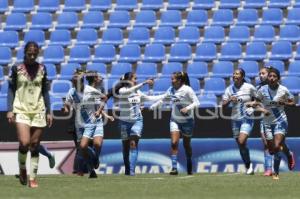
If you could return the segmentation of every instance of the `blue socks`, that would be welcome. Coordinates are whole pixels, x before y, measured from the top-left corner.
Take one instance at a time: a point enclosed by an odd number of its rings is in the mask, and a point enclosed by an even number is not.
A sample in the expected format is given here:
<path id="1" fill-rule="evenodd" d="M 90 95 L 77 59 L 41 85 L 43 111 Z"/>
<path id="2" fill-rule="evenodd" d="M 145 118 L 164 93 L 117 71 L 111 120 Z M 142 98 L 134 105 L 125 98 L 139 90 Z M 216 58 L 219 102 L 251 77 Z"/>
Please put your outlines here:
<path id="1" fill-rule="evenodd" d="M 130 156 L 129 154 L 130 162 L 130 175 L 133 176 L 135 175 L 135 170 L 138 154 L 138 149 L 136 148 L 132 149 L 130 149 Z"/>
<path id="2" fill-rule="evenodd" d="M 171 155 L 172 169 L 177 169 L 177 155 Z"/>
<path id="3" fill-rule="evenodd" d="M 272 170 L 272 167 L 273 155 L 270 154 L 269 151 L 265 150 L 267 151 L 264 151 L 264 167 L 265 171 L 270 170 Z"/>
<path id="4" fill-rule="evenodd" d="M 38 149 L 39 153 L 40 153 L 48 158 L 51 158 L 51 154 L 47 149 L 45 146 L 41 145 L 39 145 Z"/>
<path id="5" fill-rule="evenodd" d="M 282 152 L 277 152 L 276 154 L 275 152 L 274 159 L 274 170 L 275 174 L 278 174 L 279 173 L 279 169 L 282 156 Z"/>

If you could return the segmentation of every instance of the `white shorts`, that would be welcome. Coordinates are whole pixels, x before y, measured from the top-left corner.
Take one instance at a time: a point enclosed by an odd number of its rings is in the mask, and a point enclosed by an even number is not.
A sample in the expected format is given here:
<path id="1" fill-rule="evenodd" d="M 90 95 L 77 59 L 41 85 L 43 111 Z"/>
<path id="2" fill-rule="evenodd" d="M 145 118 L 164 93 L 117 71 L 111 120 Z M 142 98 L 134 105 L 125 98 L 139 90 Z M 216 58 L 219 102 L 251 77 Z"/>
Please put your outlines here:
<path id="1" fill-rule="evenodd" d="M 26 124 L 31 127 L 46 127 L 46 114 L 44 113 L 16 113 L 16 123 L 21 123 Z"/>
<path id="2" fill-rule="evenodd" d="M 242 132 L 243 133 L 248 135 L 249 137 L 252 130 L 254 124 L 253 120 L 249 119 L 245 119 L 243 120 L 238 120 L 234 121 L 233 119 L 232 123 L 232 127 L 233 135 L 234 138 L 238 138 L 240 133 Z"/>

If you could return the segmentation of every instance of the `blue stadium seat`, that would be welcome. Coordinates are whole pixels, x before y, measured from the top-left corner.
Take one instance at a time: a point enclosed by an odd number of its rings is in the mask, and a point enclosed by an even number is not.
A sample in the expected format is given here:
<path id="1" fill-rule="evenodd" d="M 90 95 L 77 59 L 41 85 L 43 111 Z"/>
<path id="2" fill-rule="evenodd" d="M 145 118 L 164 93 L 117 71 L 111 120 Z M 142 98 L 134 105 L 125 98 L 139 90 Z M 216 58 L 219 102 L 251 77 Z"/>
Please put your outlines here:
<path id="1" fill-rule="evenodd" d="M 117 64 L 113 64 L 111 68 L 111 72 L 110 72 L 112 77 L 119 78 L 123 75 L 128 72 L 131 72 L 132 71 L 132 67 L 130 63 L 115 63 Z"/>
<path id="2" fill-rule="evenodd" d="M 261 25 L 263 26 L 259 26 L 255 28 L 254 35 L 254 41 L 265 42 L 273 42 L 275 37 L 275 30 L 273 26 L 269 25 Z"/>
<path id="3" fill-rule="evenodd" d="M 288 11 L 288 12 L 285 24 L 294 25 L 300 25 L 300 8 L 294 8 L 289 10 Z"/>
<path id="4" fill-rule="evenodd" d="M 144 45 L 150 42 L 150 33 L 148 29 L 149 28 L 143 27 L 136 27 L 129 31 L 128 42 L 126 43 L 131 44 L 135 44 Z"/>
<path id="5" fill-rule="evenodd" d="M 218 9 L 220 10 L 216 10 L 213 14 L 212 20 L 213 19 L 212 25 L 225 26 L 229 26 L 233 24 L 233 14 L 232 10 L 228 9 Z"/>
<path id="6" fill-rule="evenodd" d="M 281 82 L 283 86 L 287 87 L 288 89 L 292 94 L 297 95 L 300 93 L 300 77 L 292 76 L 285 76 L 287 77 L 282 78 Z"/>
<path id="7" fill-rule="evenodd" d="M 163 0 L 142 0 L 142 4 L 141 9 L 145 9 L 156 10 L 161 9 L 159 8 L 163 7 Z"/>
<path id="8" fill-rule="evenodd" d="M 107 73 L 106 66 L 104 63 L 90 63 L 88 64 L 87 65 L 86 70 L 89 71 L 96 71 L 101 74 L 102 77 L 106 76 Z"/>
<path id="9" fill-rule="evenodd" d="M 89 10 L 92 11 L 106 11 L 112 7 L 112 0 L 100 0 L 102 1 L 96 0 L 90 0 L 90 6 Z"/>
<path id="10" fill-rule="evenodd" d="M 100 44 L 99 46 L 95 48 L 95 54 L 93 60 L 93 62 L 100 62 L 107 63 L 111 62 L 115 60 L 115 54 L 116 56 L 115 47 L 111 44 Z"/>
<path id="11" fill-rule="evenodd" d="M 58 97 L 65 97 L 67 94 L 69 90 L 72 86 L 71 82 L 67 80 L 53 80 L 51 84 L 50 95 Z"/>
<path id="12" fill-rule="evenodd" d="M 31 21 L 32 23 L 30 27 L 32 29 L 48 29 L 52 27 L 52 17 L 50 13 L 40 12 L 42 13 L 38 13 L 34 15 L 32 15 L 32 21 Z"/>
<path id="13" fill-rule="evenodd" d="M 64 105 L 62 97 L 64 96 L 62 96 L 50 95 L 50 100 L 51 110 L 56 111 L 61 111 Z"/>
<path id="14" fill-rule="evenodd" d="M 244 8 L 261 8 L 267 5 L 267 2 L 264 0 L 245 0 Z"/>
<path id="15" fill-rule="evenodd" d="M 241 25 L 254 26 L 258 24 L 258 13 L 256 9 L 244 9 L 240 11 L 239 12 L 237 17 L 237 21 L 236 25 Z"/>
<path id="16" fill-rule="evenodd" d="M 34 8 L 34 0 L 14 0 L 13 3 L 13 12 L 29 12 L 33 10 Z"/>
<path id="17" fill-rule="evenodd" d="M 213 94 L 219 96 L 223 94 L 225 90 L 225 80 L 223 78 L 213 77 L 214 78 L 210 78 L 204 79 L 204 93 L 202 93 L 206 95 L 210 94 Z"/>
<path id="18" fill-rule="evenodd" d="M 143 10 L 139 12 L 138 12 L 136 16 L 134 26 L 137 27 L 144 27 L 151 28 L 156 25 L 156 15 L 154 11 L 152 10 Z"/>
<path id="19" fill-rule="evenodd" d="M 128 45 L 124 45 L 120 50 L 120 56 L 118 61 L 123 62 L 136 62 L 141 59 L 141 50 L 139 45 L 135 44 L 126 44 Z"/>
<path id="20" fill-rule="evenodd" d="M 14 48 L 18 46 L 19 39 L 18 37 L 18 33 L 15 31 L 2 31 L 4 32 L 0 32 L 0 46 L 6 46 L 12 48 Z"/>
<path id="21" fill-rule="evenodd" d="M 123 34 L 121 29 L 117 28 L 109 28 L 107 29 L 103 32 L 102 41 L 103 44 L 108 44 L 119 45 L 123 43 Z"/>
<path id="22" fill-rule="evenodd" d="M 208 66 L 206 62 L 194 62 L 190 64 L 188 64 L 187 68 L 187 72 L 189 75 L 189 77 L 194 78 L 203 78 L 208 76 Z"/>
<path id="23" fill-rule="evenodd" d="M 136 73 L 138 77 L 143 78 L 153 78 L 157 76 L 157 65 L 154 63 L 142 63 L 137 65 Z"/>
<path id="24" fill-rule="evenodd" d="M 83 25 L 82 23 L 81 28 L 93 28 L 97 29 L 103 26 L 104 24 L 104 18 L 102 12 L 98 11 L 89 11 L 83 15 Z"/>
<path id="25" fill-rule="evenodd" d="M 277 8 L 270 8 L 268 9 L 263 11 L 262 18 L 262 20 L 261 24 L 267 25 L 271 25 L 276 26 L 281 25 L 283 22 L 283 13 L 281 9 Z"/>
<path id="26" fill-rule="evenodd" d="M 224 28 L 220 26 L 211 26 L 204 29 L 204 38 L 203 42 L 207 42 L 220 43 L 225 41 L 225 35 Z"/>
<path id="27" fill-rule="evenodd" d="M 163 65 L 161 73 L 163 74 L 160 74 L 164 77 L 169 77 L 175 72 L 182 71 L 183 69 L 183 67 L 181 63 L 177 62 L 171 62 L 167 63 Z"/>
<path id="28" fill-rule="evenodd" d="M 167 26 L 176 27 L 180 26 L 182 22 L 181 13 L 179 10 L 169 10 L 161 12 L 161 16 L 160 21 L 161 21 L 160 26 Z"/>
<path id="29" fill-rule="evenodd" d="M 57 78 L 57 74 L 56 67 L 54 64 L 50 63 L 46 63 L 45 65 L 47 73 L 47 79 L 49 80 L 53 80 Z"/>
<path id="30" fill-rule="evenodd" d="M 113 98 L 109 98 L 106 103 L 106 108 L 109 109 L 113 109 L 114 107 L 114 99 Z"/>
<path id="31" fill-rule="evenodd" d="M 202 27 L 206 25 L 207 25 L 208 21 L 208 18 L 207 11 L 203 10 L 190 10 L 192 11 L 188 12 L 186 22 L 186 26 L 193 26 Z"/>
<path id="32" fill-rule="evenodd" d="M 58 10 L 59 10 L 60 0 L 39 0 L 38 9 L 39 12 L 54 12 Z"/>
<path id="33" fill-rule="evenodd" d="M 130 24 L 130 17 L 129 12 L 124 10 L 125 11 L 121 10 L 119 11 L 115 11 L 111 13 L 110 12 L 109 21 L 108 27 L 111 28 L 125 28 L 129 26 Z"/>
<path id="34" fill-rule="evenodd" d="M 138 4 L 137 0 L 116 0 L 116 5 L 115 9 L 118 10 L 132 10 L 137 8 Z"/>
<path id="35" fill-rule="evenodd" d="M 8 9 L 8 0 L 3 0 L 1 1 L 0 2 L 0 13 L 3 13 L 7 11 Z"/>
<path id="36" fill-rule="evenodd" d="M 219 60 L 223 60 L 236 61 L 242 58 L 242 48 L 240 44 L 238 43 L 233 42 L 229 43 L 225 43 L 221 48 L 221 54 L 219 58 Z"/>
<path id="37" fill-rule="evenodd" d="M 235 26 L 231 28 L 230 29 L 228 42 L 234 42 L 245 43 L 249 41 L 250 39 L 250 28 L 249 30 L 248 26 Z"/>
<path id="38" fill-rule="evenodd" d="M 164 60 L 165 60 L 165 49 L 164 45 L 160 44 L 150 44 L 145 47 L 145 51 L 143 59 L 144 62 L 160 62 Z"/>
<path id="39" fill-rule="evenodd" d="M 171 45 L 170 54 L 168 61 L 175 62 L 179 61 L 180 62 L 184 62 L 189 60 L 190 59 L 191 59 L 192 54 L 192 50 L 190 45 L 186 43 L 175 43 Z"/>
<path id="40" fill-rule="evenodd" d="M 240 62 L 239 67 L 242 68 L 245 72 L 247 77 L 248 77 L 252 78 L 257 77 L 257 76 L 259 72 L 259 66 L 257 62 L 255 61 L 245 61 L 241 63 Z"/>
<path id="41" fill-rule="evenodd" d="M 1 82 L 0 83 L 0 96 L 2 97 L 6 97 L 8 92 L 8 81 L 3 81 Z"/>
<path id="42" fill-rule="evenodd" d="M 215 7 L 215 0 L 195 0 L 194 2 L 193 9 L 211 9 Z"/>
<path id="43" fill-rule="evenodd" d="M 190 87 L 193 89 L 196 94 L 200 94 L 200 89 L 201 91 L 200 87 L 200 83 L 198 79 L 196 78 L 190 78 L 192 77 L 189 78 L 190 82 Z"/>
<path id="44" fill-rule="evenodd" d="M 3 67 L 1 65 L 0 68 L 0 81 L 3 81 L 5 79 L 3 71 Z"/>
<path id="45" fill-rule="evenodd" d="M 227 9 L 227 8 L 231 9 L 235 9 L 240 7 L 241 5 L 241 1 L 239 0 L 220 0 L 220 3 L 219 8 L 223 9 Z"/>
<path id="46" fill-rule="evenodd" d="M 92 46 L 96 44 L 97 44 L 98 40 L 97 30 L 90 28 L 86 28 L 88 29 L 82 29 L 77 32 L 76 40 L 76 45 L 87 45 Z"/>
<path id="47" fill-rule="evenodd" d="M 46 63 L 52 63 L 59 64 L 63 62 L 64 60 L 65 55 L 64 54 L 64 50 L 62 46 L 56 45 L 50 45 L 52 46 L 48 46 L 44 51 L 44 53 L 43 58 L 44 56 L 43 62 Z"/>
<path id="48" fill-rule="evenodd" d="M 7 97 L 3 96 L 0 96 L 0 111 L 5 111 L 6 113 L 7 109 Z"/>
<path id="49" fill-rule="evenodd" d="M 296 59 L 300 59 L 300 45 L 298 45 L 296 49 L 296 54 L 294 58 Z"/>
<path id="50" fill-rule="evenodd" d="M 76 12 L 63 12 L 59 15 L 58 16 L 56 28 L 61 29 L 75 29 L 73 28 L 77 27 L 78 23 L 78 17 Z"/>
<path id="51" fill-rule="evenodd" d="M 38 42 L 36 43 L 40 46 L 43 46 L 45 43 L 45 35 L 43 31 L 41 30 L 29 30 L 29 31 L 25 33 L 24 40 L 25 44 L 26 43 L 29 41 L 33 41 Z"/>
<path id="52" fill-rule="evenodd" d="M 106 90 L 110 89 L 117 84 L 120 80 L 121 75 L 122 75 L 124 74 L 120 74 L 120 76 L 116 77 L 109 77 L 108 79 L 104 79 L 104 87 Z"/>
<path id="53" fill-rule="evenodd" d="M 264 63 L 264 66 L 268 67 L 272 66 L 271 67 L 278 69 L 281 75 L 283 75 L 285 72 L 285 66 L 283 61 L 277 60 L 269 60 L 269 61 Z"/>
<path id="54" fill-rule="evenodd" d="M 289 0 L 270 0 L 268 6 L 272 8 L 285 8 L 291 5 L 291 1 Z"/>
<path id="55" fill-rule="evenodd" d="M 64 13 L 66 11 L 73 11 L 78 12 L 84 10 L 86 7 L 85 0 L 65 0 L 64 3 L 64 11 L 63 9 Z"/>
<path id="56" fill-rule="evenodd" d="M 24 48 L 23 47 L 17 50 L 16 60 L 16 63 L 20 63 L 23 62 L 24 56 Z"/>
<path id="57" fill-rule="evenodd" d="M 201 43 L 197 46 L 195 55 L 194 60 L 199 61 L 211 61 L 217 58 L 217 49 L 215 44 L 213 43 Z"/>
<path id="58" fill-rule="evenodd" d="M 251 42 L 253 43 L 249 43 L 246 47 L 246 54 L 244 59 L 247 60 L 256 60 L 256 61 L 265 59 L 267 55 L 267 49 L 265 43 L 261 42 Z"/>
<path id="59" fill-rule="evenodd" d="M 293 7 L 296 7 L 294 8 L 298 7 L 297 8 L 300 7 L 300 1 L 299 0 L 295 0 L 294 5 L 293 3 Z"/>
<path id="60" fill-rule="evenodd" d="M 87 62 L 91 60 L 90 54 L 90 50 L 89 46 L 85 45 L 75 45 L 74 47 L 70 49 L 70 55 L 69 62 L 75 63 L 73 62 L 79 63 L 83 63 Z"/>
<path id="61" fill-rule="evenodd" d="M 62 65 L 61 64 L 61 69 L 59 79 L 64 80 L 68 80 L 72 79 L 72 77 L 74 73 L 77 70 L 75 69 L 79 69 L 82 67 L 77 63 L 70 63 Z"/>
<path id="62" fill-rule="evenodd" d="M 298 60 L 293 61 L 295 62 L 290 62 L 288 67 L 288 71 L 287 72 L 289 76 L 296 76 L 300 77 L 300 69 L 299 65 L 300 67 L 300 61 Z"/>
<path id="63" fill-rule="evenodd" d="M 234 70 L 234 66 L 232 62 L 228 61 L 220 61 L 218 62 L 213 64 L 212 69 L 212 76 L 215 77 L 229 78 L 233 74 Z"/>
<path id="64" fill-rule="evenodd" d="M 211 108 L 216 107 L 218 106 L 217 102 L 217 98 L 216 95 L 212 94 L 208 94 L 206 95 L 200 95 L 199 94 L 198 99 L 200 103 L 200 108 Z"/>
<path id="65" fill-rule="evenodd" d="M 189 7 L 190 0 L 189 2 L 189 0 L 169 0 L 168 3 L 168 9 L 173 10 L 171 9 L 176 10 L 183 10 Z"/>
<path id="66" fill-rule="evenodd" d="M 61 30 L 53 30 L 55 31 L 51 32 L 50 37 L 50 41 L 49 45 L 58 45 L 67 46 L 71 44 L 71 34 L 69 30 L 59 29 Z"/>
<path id="67" fill-rule="evenodd" d="M 197 44 L 199 42 L 200 34 L 200 33 L 197 27 L 191 26 L 187 26 L 179 30 L 178 42 L 180 42 L 192 44 Z"/>
<path id="68" fill-rule="evenodd" d="M 2 65 L 6 65 L 10 63 L 11 61 L 12 56 L 11 53 L 11 49 L 8 47 L 3 47 L 5 46 L 1 47 L 0 48 L 0 64 Z"/>
<path id="69" fill-rule="evenodd" d="M 300 40 L 300 30 L 299 26 L 295 25 L 286 25 L 280 28 L 280 32 L 279 36 L 281 41 L 285 41 L 296 42 Z"/>
<path id="70" fill-rule="evenodd" d="M 8 30 L 22 30 L 26 28 L 26 17 L 24 13 L 11 13 L 11 14 L 7 16 L 6 20 L 6 24 L 5 29 Z"/>
<path id="71" fill-rule="evenodd" d="M 171 79 L 169 78 L 160 78 L 156 80 L 155 81 L 153 87 L 153 91 L 155 95 L 161 94 L 166 92 L 171 86 Z"/>
<path id="72" fill-rule="evenodd" d="M 272 47 L 270 59 L 281 60 L 286 60 L 292 57 L 292 44 L 290 42 L 286 41 L 277 41 L 272 44 Z"/>
<path id="73" fill-rule="evenodd" d="M 171 27 L 160 27 L 155 31 L 154 36 L 154 41 L 152 42 L 156 43 L 160 43 L 166 45 L 171 44 L 175 42 L 175 30 Z"/>

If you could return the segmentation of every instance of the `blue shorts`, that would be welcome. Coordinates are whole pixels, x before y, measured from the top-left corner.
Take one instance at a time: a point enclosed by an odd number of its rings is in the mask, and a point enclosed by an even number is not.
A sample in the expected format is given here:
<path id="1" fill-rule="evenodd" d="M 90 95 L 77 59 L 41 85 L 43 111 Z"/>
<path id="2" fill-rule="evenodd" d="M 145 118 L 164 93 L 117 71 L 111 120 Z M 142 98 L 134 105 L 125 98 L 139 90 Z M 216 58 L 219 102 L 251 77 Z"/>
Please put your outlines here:
<path id="1" fill-rule="evenodd" d="M 282 122 L 275 124 L 264 124 L 265 134 L 265 136 L 267 140 L 271 140 L 273 139 L 273 135 L 280 134 L 284 135 L 285 136 L 287 134 L 288 124 L 285 120 L 284 122 Z"/>
<path id="2" fill-rule="evenodd" d="M 88 123 L 84 125 L 84 131 L 82 136 L 85 137 L 90 138 L 88 139 L 93 139 L 95 137 L 99 136 L 103 137 L 104 133 L 103 127 L 103 123 L 102 119 L 97 119 L 95 123 Z"/>
<path id="3" fill-rule="evenodd" d="M 143 125 L 143 121 L 144 120 L 140 119 L 133 122 L 128 122 L 120 120 L 119 126 L 120 130 L 121 138 L 123 140 L 128 140 L 130 136 L 136 136 L 141 137 L 142 133 Z"/>
<path id="4" fill-rule="evenodd" d="M 192 137 L 193 133 L 194 125 L 194 121 L 193 119 L 189 119 L 188 121 L 184 123 L 180 123 L 173 120 L 170 121 L 170 130 L 171 134 L 173 132 L 181 132 L 184 136 L 191 137 Z"/>
<path id="5" fill-rule="evenodd" d="M 234 138 L 238 138 L 240 133 L 243 133 L 248 135 L 249 137 L 252 130 L 254 124 L 253 120 L 249 119 L 245 119 L 243 120 L 232 120 L 232 126 L 233 136 Z"/>

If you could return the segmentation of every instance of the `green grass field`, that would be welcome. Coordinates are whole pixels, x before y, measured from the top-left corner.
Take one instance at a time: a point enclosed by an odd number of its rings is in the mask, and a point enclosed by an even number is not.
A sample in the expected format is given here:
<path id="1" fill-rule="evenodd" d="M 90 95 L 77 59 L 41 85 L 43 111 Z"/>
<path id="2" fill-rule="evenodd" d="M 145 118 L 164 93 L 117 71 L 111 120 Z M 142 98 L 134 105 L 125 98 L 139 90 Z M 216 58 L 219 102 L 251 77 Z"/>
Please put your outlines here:
<path id="1" fill-rule="evenodd" d="M 9 198 L 24 199 L 39 198 L 70 199 L 109 198 L 131 199 L 158 198 L 170 198 L 174 199 L 181 198 L 197 198 L 206 199 L 213 198 L 232 199 L 236 198 L 249 199 L 269 198 L 276 199 L 288 199 L 292 198 L 296 199 L 300 199 L 300 173 L 294 172 L 289 173 L 281 173 L 279 181 L 275 181 L 270 177 L 265 177 L 261 174 L 257 174 L 253 176 L 247 176 L 243 174 L 196 174 L 192 176 L 181 175 L 177 176 L 169 176 L 168 174 L 152 175 L 148 174 L 138 175 L 134 177 L 130 177 L 121 175 L 99 175 L 97 179 L 88 179 L 87 176 L 82 177 L 67 175 L 55 175 L 39 176 L 39 188 L 35 189 L 31 189 L 25 186 L 20 185 L 18 180 L 13 176 L 0 176 L 0 198 L 3 199 Z"/>

